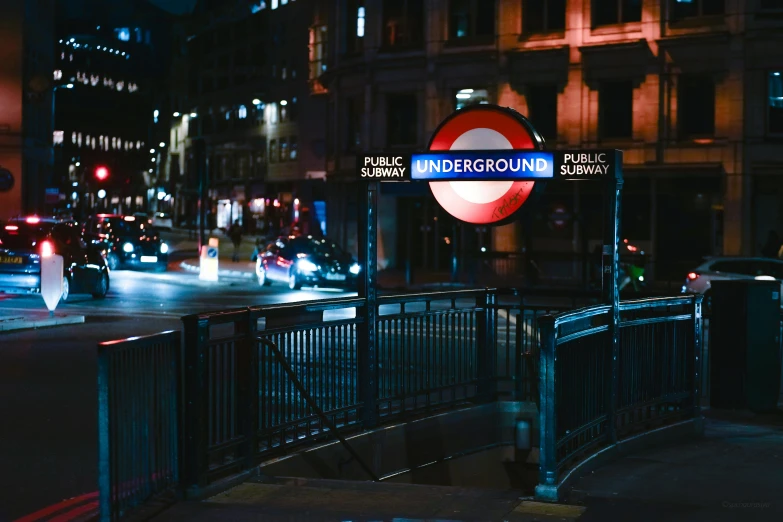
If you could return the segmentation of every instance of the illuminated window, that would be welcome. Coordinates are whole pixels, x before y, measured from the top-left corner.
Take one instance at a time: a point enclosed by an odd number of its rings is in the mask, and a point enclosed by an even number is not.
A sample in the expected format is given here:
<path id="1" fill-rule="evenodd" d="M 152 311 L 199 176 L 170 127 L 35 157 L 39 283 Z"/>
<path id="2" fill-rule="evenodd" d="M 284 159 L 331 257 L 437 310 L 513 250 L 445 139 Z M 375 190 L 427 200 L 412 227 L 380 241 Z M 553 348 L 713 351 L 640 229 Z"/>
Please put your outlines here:
<path id="1" fill-rule="evenodd" d="M 356 36 L 363 39 L 365 30 L 365 7 L 359 7 L 357 11 L 357 15 Z"/>
<path id="2" fill-rule="evenodd" d="M 62 77 L 62 71 L 60 70 L 55 70 L 54 73 L 54 80 L 60 80 Z"/>
<path id="3" fill-rule="evenodd" d="M 118 39 L 122 41 L 126 41 L 126 42 L 130 40 L 130 29 L 128 28 L 117 28 L 119 29 L 115 29 L 115 33 Z"/>
<path id="4" fill-rule="evenodd" d="M 609 25 L 641 21 L 642 7 L 642 0 L 592 0 L 592 16 L 593 26 Z"/>
<path id="5" fill-rule="evenodd" d="M 278 0 L 271 0 L 271 9 L 273 10 L 278 8 Z"/>
<path id="6" fill-rule="evenodd" d="M 308 78 L 312 93 L 323 93 L 327 91 L 320 81 L 320 78 L 327 68 L 326 62 L 327 58 L 327 27 L 324 25 L 309 28 L 309 71 Z"/>
<path id="7" fill-rule="evenodd" d="M 58 144 L 62 144 L 64 139 L 64 131 L 60 130 L 55 130 L 53 133 L 53 144 L 57 145 Z"/>
<path id="8" fill-rule="evenodd" d="M 247 110 L 245 106 L 241 104 L 238 109 L 238 118 L 241 119 L 245 119 L 247 116 Z"/>
<path id="9" fill-rule="evenodd" d="M 289 156 L 288 155 L 288 143 L 287 138 L 279 138 L 279 146 L 280 154 L 279 161 L 282 162 L 288 161 Z"/>
<path id="10" fill-rule="evenodd" d="M 260 2 L 251 6 L 251 13 L 255 14 L 256 13 L 262 10 L 266 9 L 267 6 L 265 1 L 261 0 Z"/>
<path id="11" fill-rule="evenodd" d="M 527 34 L 544 33 L 558 31 L 563 31 L 565 28 L 566 0 L 523 0 L 523 33 Z"/>
<path id="12" fill-rule="evenodd" d="M 455 97 L 456 100 L 455 107 L 458 110 L 470 105 L 485 104 L 489 103 L 489 97 L 487 89 L 471 89 L 462 89 L 458 91 Z"/>
<path id="13" fill-rule="evenodd" d="M 277 162 L 277 156 L 278 152 L 277 145 L 277 141 L 273 139 L 274 140 L 270 140 L 269 147 L 269 163 L 273 163 Z"/>
<path id="14" fill-rule="evenodd" d="M 289 154 L 290 160 L 294 161 L 295 160 L 297 159 L 298 151 L 298 145 L 297 141 L 298 141 L 296 136 L 291 136 L 289 142 L 289 148 L 290 146 Z"/>
<path id="15" fill-rule="evenodd" d="M 774 71 L 769 73 L 768 82 L 768 99 L 769 97 L 767 112 L 767 129 L 770 134 L 783 134 L 783 71 Z"/>

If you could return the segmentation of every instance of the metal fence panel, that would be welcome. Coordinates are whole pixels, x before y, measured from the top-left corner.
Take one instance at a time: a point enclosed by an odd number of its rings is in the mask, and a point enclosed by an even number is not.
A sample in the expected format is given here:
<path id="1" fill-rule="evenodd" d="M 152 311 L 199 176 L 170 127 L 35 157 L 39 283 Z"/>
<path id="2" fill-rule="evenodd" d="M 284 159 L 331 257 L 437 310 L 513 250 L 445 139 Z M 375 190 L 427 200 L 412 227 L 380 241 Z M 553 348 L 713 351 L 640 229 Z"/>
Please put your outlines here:
<path id="1" fill-rule="evenodd" d="M 100 517 L 102 521 L 118 520 L 136 506 L 177 484 L 179 480 L 179 409 L 181 394 L 181 334 L 177 330 L 150 336 L 100 343 L 98 347 L 98 397 Z"/>

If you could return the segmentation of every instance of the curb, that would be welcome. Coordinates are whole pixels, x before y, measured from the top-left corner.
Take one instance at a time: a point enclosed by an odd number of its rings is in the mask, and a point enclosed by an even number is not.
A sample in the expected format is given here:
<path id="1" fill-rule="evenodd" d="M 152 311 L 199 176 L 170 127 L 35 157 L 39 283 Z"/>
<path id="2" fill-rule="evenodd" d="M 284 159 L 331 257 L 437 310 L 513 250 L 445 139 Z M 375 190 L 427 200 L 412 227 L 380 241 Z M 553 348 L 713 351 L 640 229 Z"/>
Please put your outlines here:
<path id="1" fill-rule="evenodd" d="M 236 270 L 222 270 L 218 269 L 218 277 L 246 279 L 251 279 L 255 278 L 255 273 L 247 272 Z M 200 266 L 192 264 L 192 262 L 187 260 L 180 263 L 181 268 L 186 271 L 197 274 L 200 272 Z"/>
<path id="2" fill-rule="evenodd" d="M 0 321 L 0 332 L 29 329 L 33 329 L 57 326 L 77 324 L 81 324 L 85 322 L 85 316 L 69 315 L 59 315 L 61 316 L 48 317 L 36 320 L 28 320 L 23 317 L 15 317 L 4 319 Z"/>

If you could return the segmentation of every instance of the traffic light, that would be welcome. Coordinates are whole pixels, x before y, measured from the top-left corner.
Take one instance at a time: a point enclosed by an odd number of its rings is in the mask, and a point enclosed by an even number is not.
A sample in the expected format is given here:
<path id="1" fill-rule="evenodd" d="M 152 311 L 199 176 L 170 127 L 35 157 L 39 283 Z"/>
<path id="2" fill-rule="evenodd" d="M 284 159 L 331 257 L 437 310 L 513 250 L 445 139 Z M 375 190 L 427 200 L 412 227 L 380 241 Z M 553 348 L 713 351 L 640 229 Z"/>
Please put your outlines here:
<path id="1" fill-rule="evenodd" d="M 94 174 L 96 179 L 100 181 L 102 181 L 106 180 L 109 176 L 109 171 L 107 167 L 103 166 L 98 166 L 95 170 Z"/>

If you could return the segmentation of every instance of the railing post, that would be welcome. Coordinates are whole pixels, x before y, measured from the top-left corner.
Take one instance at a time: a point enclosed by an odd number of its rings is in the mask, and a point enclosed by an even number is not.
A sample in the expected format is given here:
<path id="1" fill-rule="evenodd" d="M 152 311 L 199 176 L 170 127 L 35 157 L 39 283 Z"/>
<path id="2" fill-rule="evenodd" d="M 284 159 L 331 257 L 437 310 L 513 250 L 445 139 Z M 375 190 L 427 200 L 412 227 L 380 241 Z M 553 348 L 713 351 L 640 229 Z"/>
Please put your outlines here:
<path id="1" fill-rule="evenodd" d="M 694 346 L 693 361 L 694 366 L 693 385 L 694 417 L 699 417 L 701 412 L 701 394 L 702 380 L 704 377 L 701 372 L 703 355 L 702 351 L 703 331 L 702 304 L 704 295 L 699 294 L 693 295 L 693 348 Z"/>
<path id="2" fill-rule="evenodd" d="M 240 429 L 245 437 L 245 444 L 243 449 L 245 461 L 244 469 L 251 469 L 255 464 L 255 456 L 257 451 L 258 415 L 258 403 L 259 399 L 258 382 L 258 371 L 259 361 L 256 337 L 257 323 L 254 319 L 253 311 L 249 308 L 239 322 L 235 323 L 235 331 L 243 335 L 242 340 L 237 343 L 237 367 L 240 371 L 238 386 L 238 413 L 240 417 Z"/>
<path id="3" fill-rule="evenodd" d="M 551 315 L 545 315 L 538 318 L 537 322 L 540 333 L 539 362 L 539 428 L 540 434 L 539 441 L 539 483 L 536 487 L 535 494 L 536 498 L 541 500 L 558 501 L 558 477 L 556 448 L 557 440 L 557 431 L 556 419 L 557 411 L 555 382 L 556 378 L 555 367 L 557 343 L 557 337 L 555 317 Z"/>
<path id="4" fill-rule="evenodd" d="M 481 311 L 477 316 L 476 338 L 477 342 L 477 365 L 479 386 L 478 394 L 481 400 L 492 401 L 497 396 L 496 361 L 496 353 L 497 349 L 495 340 L 496 334 L 496 290 L 487 289 L 477 300 L 477 306 Z"/>
<path id="5" fill-rule="evenodd" d="M 377 400 L 376 332 L 377 324 L 377 231 L 377 214 L 378 182 L 359 183 L 358 227 L 359 247 L 359 263 L 362 271 L 358 283 L 358 297 L 364 298 L 364 307 L 360 310 L 364 320 L 357 326 L 358 372 L 358 396 L 363 405 L 362 421 L 365 428 L 375 427 L 378 421 Z"/>
<path id="6" fill-rule="evenodd" d="M 98 447 L 99 451 L 98 462 L 99 517 L 100 522 L 109 522 L 112 518 L 114 503 L 111 493 L 112 489 L 112 471 L 111 446 L 112 438 L 110 428 L 110 407 L 111 401 L 110 392 L 110 353 L 99 343 L 98 348 L 98 372 L 97 376 L 98 386 Z"/>
<path id="7" fill-rule="evenodd" d="M 208 382 L 208 356 L 209 324 L 208 319 L 193 315 L 182 317 L 184 328 L 184 365 L 183 402 L 184 410 L 182 439 L 183 443 L 180 475 L 184 489 L 192 487 L 203 487 L 207 485 L 208 459 L 208 428 L 207 423 L 209 407 L 207 390 Z"/>

